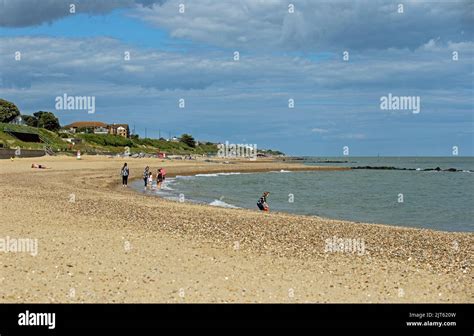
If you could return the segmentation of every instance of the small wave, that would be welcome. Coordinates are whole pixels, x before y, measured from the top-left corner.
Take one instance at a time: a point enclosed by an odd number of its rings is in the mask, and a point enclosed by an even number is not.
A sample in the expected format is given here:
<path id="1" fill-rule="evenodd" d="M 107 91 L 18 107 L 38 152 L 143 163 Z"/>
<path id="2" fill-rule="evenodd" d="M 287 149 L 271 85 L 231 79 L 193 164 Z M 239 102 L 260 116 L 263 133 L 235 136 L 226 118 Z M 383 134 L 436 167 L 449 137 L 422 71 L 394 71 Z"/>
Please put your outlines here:
<path id="1" fill-rule="evenodd" d="M 169 197 L 170 195 L 170 193 L 162 190 L 160 188 L 159 190 L 155 190 L 154 193 L 156 195 L 161 196 L 165 198 Z"/>
<path id="2" fill-rule="evenodd" d="M 282 169 L 279 171 L 269 171 L 272 173 L 291 173 L 291 171 L 286 170 Z"/>
<path id="3" fill-rule="evenodd" d="M 179 179 L 192 179 L 196 176 L 184 176 L 178 175 L 174 178 Z"/>
<path id="4" fill-rule="evenodd" d="M 173 196 L 163 196 L 164 199 L 176 202 L 179 202 L 179 200 L 180 202 L 179 197 Z"/>
<path id="5" fill-rule="evenodd" d="M 220 200 L 214 200 L 213 202 L 209 203 L 209 205 L 214 206 L 222 207 L 227 208 L 232 208 L 236 209 L 239 208 L 235 206 L 227 203 Z"/>
<path id="6" fill-rule="evenodd" d="M 214 173 L 198 174 L 194 175 L 197 177 L 210 177 L 225 176 L 236 175 L 240 175 L 243 173 L 237 172 L 222 172 L 220 173 Z"/>

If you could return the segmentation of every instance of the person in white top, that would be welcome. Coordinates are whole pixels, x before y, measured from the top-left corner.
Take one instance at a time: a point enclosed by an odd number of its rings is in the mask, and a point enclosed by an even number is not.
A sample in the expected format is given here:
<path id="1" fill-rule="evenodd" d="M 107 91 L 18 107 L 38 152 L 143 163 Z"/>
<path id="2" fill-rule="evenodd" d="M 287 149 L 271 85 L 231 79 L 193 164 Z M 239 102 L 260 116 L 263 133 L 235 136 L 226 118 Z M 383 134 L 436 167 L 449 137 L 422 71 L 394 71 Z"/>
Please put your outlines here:
<path id="1" fill-rule="evenodd" d="M 152 188 L 153 179 L 152 172 L 150 172 L 148 178 L 148 186 L 151 190 Z"/>

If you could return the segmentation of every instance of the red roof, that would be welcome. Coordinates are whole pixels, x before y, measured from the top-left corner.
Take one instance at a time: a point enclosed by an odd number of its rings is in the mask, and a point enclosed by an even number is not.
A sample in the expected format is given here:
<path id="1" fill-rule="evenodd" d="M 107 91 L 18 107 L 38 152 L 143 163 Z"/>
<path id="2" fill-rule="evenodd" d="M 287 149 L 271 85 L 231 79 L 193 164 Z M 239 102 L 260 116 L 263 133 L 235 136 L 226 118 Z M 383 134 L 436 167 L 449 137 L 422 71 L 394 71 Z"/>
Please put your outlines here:
<path id="1" fill-rule="evenodd" d="M 94 127 L 107 127 L 107 124 L 102 122 L 94 121 L 80 121 L 78 122 L 74 122 L 64 127 L 67 128 L 75 128 Z"/>

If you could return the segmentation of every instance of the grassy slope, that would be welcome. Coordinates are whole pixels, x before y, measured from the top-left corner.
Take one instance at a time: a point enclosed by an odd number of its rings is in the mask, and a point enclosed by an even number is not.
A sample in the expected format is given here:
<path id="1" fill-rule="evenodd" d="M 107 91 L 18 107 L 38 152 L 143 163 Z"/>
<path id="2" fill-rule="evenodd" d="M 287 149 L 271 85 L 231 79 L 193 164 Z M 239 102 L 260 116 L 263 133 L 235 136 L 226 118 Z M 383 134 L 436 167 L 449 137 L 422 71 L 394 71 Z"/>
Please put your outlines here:
<path id="1" fill-rule="evenodd" d="M 112 152 L 123 152 L 128 146 L 131 153 L 138 153 L 140 152 L 156 154 L 158 151 L 170 154 L 197 154 L 216 153 L 218 148 L 214 145 L 201 145 L 195 148 L 192 148 L 181 142 L 170 142 L 165 140 L 151 139 L 148 138 L 136 140 L 126 139 L 122 137 L 111 135 L 79 134 L 77 136 L 85 141 L 83 144 L 79 145 L 79 149 L 82 147 L 92 149 L 102 150 Z"/>
<path id="2" fill-rule="evenodd" d="M 195 148 L 192 148 L 183 143 L 177 142 L 169 142 L 164 140 L 150 139 L 142 139 L 136 140 L 126 139 L 120 136 L 108 135 L 84 134 L 78 134 L 73 136 L 84 140 L 81 144 L 74 146 L 74 150 L 80 150 L 84 152 L 102 152 L 121 153 L 125 151 L 126 147 L 129 147 L 131 153 L 138 153 L 140 152 L 156 154 L 158 151 L 170 154 L 199 154 L 214 153 L 218 151 L 216 145 L 201 145 Z M 32 127 L 6 124 L 0 122 L 0 143 L 2 143 L 4 148 L 16 148 L 17 146 L 23 149 L 44 149 L 45 143 L 35 143 L 23 142 L 5 132 L 4 129 L 7 125 L 11 129 L 23 132 L 38 133 L 54 151 L 63 151 L 68 149 L 68 144 L 57 134 L 44 129 L 40 129 Z"/>
<path id="3" fill-rule="evenodd" d="M 58 149 L 63 150 L 67 148 L 67 144 L 55 133 L 49 131 L 45 129 L 38 129 L 33 127 L 25 126 L 13 125 L 2 123 L 0 123 L 0 143 L 2 143 L 4 148 L 14 148 L 19 147 L 23 149 L 43 149 L 46 144 L 56 150 Z M 28 132 L 38 134 L 48 142 L 46 143 L 36 143 L 24 142 L 10 135 L 3 130 L 7 126 L 11 129 L 22 132 Z"/>

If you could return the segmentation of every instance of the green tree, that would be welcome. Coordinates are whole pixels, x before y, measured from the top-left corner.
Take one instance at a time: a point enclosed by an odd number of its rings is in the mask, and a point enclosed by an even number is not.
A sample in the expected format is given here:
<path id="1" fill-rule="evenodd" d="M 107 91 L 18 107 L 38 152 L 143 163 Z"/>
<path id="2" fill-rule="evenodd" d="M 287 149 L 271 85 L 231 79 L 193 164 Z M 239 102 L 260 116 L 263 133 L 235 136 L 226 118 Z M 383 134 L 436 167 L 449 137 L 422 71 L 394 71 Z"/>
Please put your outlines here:
<path id="1" fill-rule="evenodd" d="M 39 111 L 33 114 L 38 120 L 38 127 L 47 129 L 48 130 L 52 131 L 56 131 L 60 129 L 60 124 L 58 118 L 51 112 L 41 111 Z"/>
<path id="2" fill-rule="evenodd" d="M 180 138 L 179 141 L 189 146 L 190 147 L 195 148 L 196 144 L 195 140 L 191 135 L 187 134 L 183 134 Z"/>
<path id="3" fill-rule="evenodd" d="M 38 118 L 37 118 L 34 116 L 26 115 L 22 115 L 22 117 L 26 125 L 33 127 L 38 127 Z"/>
<path id="4" fill-rule="evenodd" d="M 3 99 L 0 99 L 0 122 L 7 123 L 11 121 L 16 117 L 20 115 L 20 112 L 18 108 L 14 103 L 7 101 Z"/>

